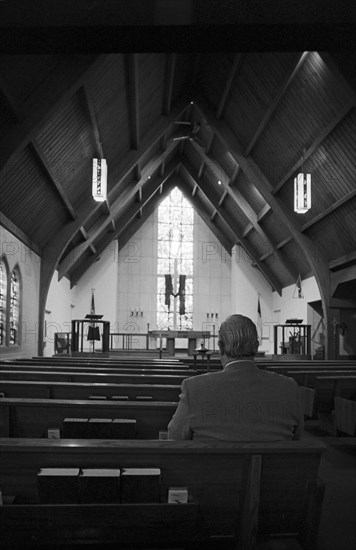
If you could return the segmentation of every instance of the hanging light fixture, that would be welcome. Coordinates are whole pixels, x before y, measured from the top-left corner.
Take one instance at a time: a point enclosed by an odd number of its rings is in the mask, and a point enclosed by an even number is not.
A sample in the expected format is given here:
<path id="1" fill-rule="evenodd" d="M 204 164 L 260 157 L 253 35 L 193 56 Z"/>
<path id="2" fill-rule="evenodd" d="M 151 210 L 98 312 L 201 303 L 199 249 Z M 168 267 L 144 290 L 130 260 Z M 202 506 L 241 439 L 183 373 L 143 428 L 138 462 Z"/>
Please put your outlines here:
<path id="1" fill-rule="evenodd" d="M 304 155 L 306 150 L 304 149 L 302 157 L 302 166 L 301 164 L 302 171 L 295 177 L 294 182 L 294 210 L 296 213 L 303 214 L 307 212 L 311 207 L 311 173 L 304 173 Z"/>
<path id="2" fill-rule="evenodd" d="M 92 184 L 92 195 L 95 201 L 100 202 L 106 201 L 107 197 L 107 164 L 106 159 L 100 159 L 94 158 L 93 161 Z"/>

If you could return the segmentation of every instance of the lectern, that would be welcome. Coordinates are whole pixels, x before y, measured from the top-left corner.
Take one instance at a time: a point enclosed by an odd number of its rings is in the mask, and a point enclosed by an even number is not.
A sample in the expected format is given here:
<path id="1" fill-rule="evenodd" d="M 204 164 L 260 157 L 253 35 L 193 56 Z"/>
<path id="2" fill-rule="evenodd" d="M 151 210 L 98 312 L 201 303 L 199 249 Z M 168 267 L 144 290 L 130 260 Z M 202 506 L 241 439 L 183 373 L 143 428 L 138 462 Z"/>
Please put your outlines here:
<path id="1" fill-rule="evenodd" d="M 280 341 L 280 354 L 285 355 L 299 355 L 310 356 L 311 352 L 311 325 L 305 325 L 300 323 L 303 321 L 296 319 L 290 319 L 284 324 L 274 326 L 274 354 L 278 355 L 278 344 Z"/>
<path id="2" fill-rule="evenodd" d="M 102 320 L 102 315 L 94 315 L 88 314 L 85 319 L 79 320 L 72 320 L 72 352 L 78 352 L 83 353 L 84 349 L 84 341 L 93 341 L 100 340 L 100 327 L 101 329 L 101 339 L 102 343 L 100 352 L 104 353 L 108 353 L 109 349 L 110 323 L 111 322 Z"/>

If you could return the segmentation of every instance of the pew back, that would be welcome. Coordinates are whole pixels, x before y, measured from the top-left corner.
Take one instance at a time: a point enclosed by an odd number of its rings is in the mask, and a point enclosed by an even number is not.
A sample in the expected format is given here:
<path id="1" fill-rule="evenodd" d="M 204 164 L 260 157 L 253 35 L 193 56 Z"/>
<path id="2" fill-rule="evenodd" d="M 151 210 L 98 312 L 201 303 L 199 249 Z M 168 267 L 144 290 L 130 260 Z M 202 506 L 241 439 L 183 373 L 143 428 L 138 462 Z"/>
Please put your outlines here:
<path id="1" fill-rule="evenodd" d="M 166 506 L 169 487 L 187 487 L 191 504 L 199 507 L 201 533 L 195 533 L 195 537 L 204 536 L 209 541 L 238 541 L 239 548 L 252 548 L 256 533 L 262 538 L 277 534 L 297 534 L 304 548 L 315 548 L 322 501 L 322 489 L 317 481 L 320 458 L 325 446 L 313 441 L 282 442 L 262 444 L 180 441 L 164 441 L 36 440 L 2 439 L 0 443 L 0 483 L 5 494 L 17 496 L 17 503 L 39 503 L 36 478 L 39 469 L 45 467 L 105 468 L 152 467 L 161 469 L 160 501 L 162 506 L 161 515 Z M 8 524 L 6 514 L 8 506 L 0 510 L 5 528 Z M 146 546 L 152 546 L 152 532 L 150 537 L 144 538 Z M 92 536 L 97 536 L 98 530 L 93 528 Z M 118 505 L 118 509 L 125 510 L 125 505 Z M 119 533 L 114 533 L 113 537 L 119 540 Z M 37 529 L 42 530 L 39 521 Z M 73 538 L 77 534 L 73 528 Z"/>

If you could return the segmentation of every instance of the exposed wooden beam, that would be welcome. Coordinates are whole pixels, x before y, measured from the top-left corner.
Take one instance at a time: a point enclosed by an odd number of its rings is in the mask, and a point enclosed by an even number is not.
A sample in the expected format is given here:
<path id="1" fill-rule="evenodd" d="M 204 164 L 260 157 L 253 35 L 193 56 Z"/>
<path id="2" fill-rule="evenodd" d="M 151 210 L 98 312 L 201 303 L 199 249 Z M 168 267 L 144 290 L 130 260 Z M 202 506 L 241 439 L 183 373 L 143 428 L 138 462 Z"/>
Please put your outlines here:
<path id="1" fill-rule="evenodd" d="M 331 295 L 334 295 L 336 289 L 339 284 L 346 282 L 352 281 L 356 281 L 356 265 L 351 265 L 353 266 L 346 267 L 335 272 L 331 273 Z"/>
<path id="2" fill-rule="evenodd" d="M 257 215 L 257 219 L 258 223 L 261 223 L 268 215 L 272 213 L 272 210 L 270 206 L 271 205 L 265 204 Z"/>
<path id="3" fill-rule="evenodd" d="M 356 251 L 354 251 L 350 253 L 339 257 L 329 262 L 329 267 L 331 270 L 338 269 L 343 266 L 345 266 L 351 262 L 355 262 L 356 260 Z"/>
<path id="4" fill-rule="evenodd" d="M 356 190 L 353 190 L 343 197 L 337 201 L 332 205 L 316 216 L 307 222 L 301 227 L 301 231 L 303 232 L 333 212 L 352 199 L 356 196 Z"/>
<path id="5" fill-rule="evenodd" d="M 85 113 L 86 117 L 88 121 L 94 149 L 94 155 L 98 158 L 105 158 L 102 147 L 102 144 L 100 136 L 96 117 L 91 99 L 89 97 L 85 83 L 78 91 L 78 94 Z"/>
<path id="6" fill-rule="evenodd" d="M 130 122 L 131 148 L 138 150 L 140 143 L 139 112 L 139 79 L 138 54 L 127 54 L 127 67 L 128 89 L 129 114 Z"/>
<path id="7" fill-rule="evenodd" d="M 95 56 L 71 56 L 54 71 L 41 87 L 36 90 L 36 100 L 26 107 L 24 111 L 22 120 L 16 124 L 12 124 L 2 131 L 0 137 L 0 148 L 1 152 L 0 165 L 0 170 L 5 165 L 16 152 L 24 148 L 34 136 L 35 130 L 42 125 L 70 99 L 83 84 L 97 69 L 103 62 L 107 56 L 98 56 L 95 60 Z"/>
<path id="8" fill-rule="evenodd" d="M 234 57 L 233 61 L 227 81 L 225 85 L 219 105 L 216 114 L 217 119 L 220 119 L 222 117 L 227 101 L 230 94 L 233 82 L 240 67 L 242 62 L 242 54 L 238 52 Z"/>
<path id="9" fill-rule="evenodd" d="M 272 245 L 272 240 L 261 227 L 258 221 L 256 213 L 242 194 L 237 188 L 232 189 L 227 175 L 222 168 L 216 165 L 213 159 L 209 158 L 203 150 L 195 142 L 190 142 L 192 147 L 197 151 L 203 160 L 205 165 L 208 165 L 210 170 L 214 173 L 216 178 L 219 179 L 224 187 L 224 192 L 228 194 L 231 198 L 233 202 L 242 212 L 249 222 L 243 232 L 243 236 L 246 237 L 253 231 L 255 231 L 263 243 L 270 243 L 271 250 L 289 273 L 293 280 L 296 280 L 298 273 L 296 269 L 288 259 Z M 237 171 L 237 167 L 232 177 L 234 178 Z M 220 207 L 223 201 L 220 200 L 219 205 Z"/>
<path id="10" fill-rule="evenodd" d="M 39 161 L 47 176 L 51 183 L 55 188 L 59 196 L 66 207 L 68 212 L 73 219 L 77 219 L 77 215 L 67 195 L 58 179 L 52 169 L 35 138 L 33 138 L 30 144 L 34 153 L 36 157 Z"/>
<path id="11" fill-rule="evenodd" d="M 216 211 L 227 226 L 228 226 L 235 236 L 238 244 L 239 242 L 246 251 L 251 259 L 259 269 L 261 273 L 269 283 L 273 290 L 277 291 L 281 296 L 282 288 L 280 283 L 267 266 L 263 266 L 259 260 L 258 255 L 250 243 L 244 237 L 241 231 L 236 224 L 234 219 L 225 211 L 220 206 L 216 207 L 215 199 L 207 185 L 200 185 L 199 180 L 195 182 L 195 180 L 190 170 L 185 161 L 181 164 L 187 178 L 190 180 L 193 186 L 196 182 L 199 186 L 200 191 L 207 199 L 211 205 Z"/>
<path id="12" fill-rule="evenodd" d="M 301 56 L 299 54 L 297 61 L 287 73 L 279 89 L 272 102 L 260 123 L 253 137 L 249 143 L 244 153 L 245 155 L 249 155 L 266 126 L 276 110 L 282 98 L 290 86 L 303 65 L 308 56 L 308 52 L 304 52 Z"/>
<path id="13" fill-rule="evenodd" d="M 275 215 L 280 222 L 284 224 L 304 253 L 307 261 L 312 269 L 317 282 L 322 299 L 326 322 L 328 321 L 327 316 L 330 293 L 329 267 L 326 262 L 321 256 L 315 254 L 315 248 L 314 244 L 306 235 L 301 233 L 299 224 L 286 208 L 284 203 L 277 199 L 272 192 L 273 188 L 271 183 L 251 156 L 245 157 L 243 154 L 243 149 L 236 136 L 225 123 L 215 118 L 204 103 L 201 107 L 196 105 L 196 108 L 204 110 L 204 116 L 215 131 L 224 148 L 228 150 L 235 160 L 241 167 L 245 175 L 250 183 L 255 186 L 266 202 L 272 209 Z"/>
<path id="14" fill-rule="evenodd" d="M 0 225 L 3 227 L 13 235 L 21 242 L 30 249 L 34 252 L 40 257 L 42 256 L 42 248 L 38 244 L 33 241 L 21 230 L 8 218 L 0 211 Z M 2 248 L 3 246 L 2 252 L 10 254 L 10 250 L 6 250 L 7 246 L 6 242 L 2 242 Z M 9 246 L 11 249 L 11 253 L 13 253 L 13 244 L 9 242 Z"/>
<path id="15" fill-rule="evenodd" d="M 303 156 L 303 161 L 301 157 L 294 165 L 281 179 L 273 188 L 273 194 L 276 194 L 283 186 L 287 181 L 291 179 L 304 162 L 308 159 L 321 144 L 326 138 L 346 116 L 349 112 L 355 105 L 353 101 L 342 108 L 330 123 L 322 130 L 309 148 L 308 148 Z M 302 151 L 301 154 L 302 157 Z"/>
<path id="16" fill-rule="evenodd" d="M 174 78 L 175 74 L 176 62 L 177 56 L 174 52 L 166 55 L 166 75 L 164 92 L 163 105 L 163 109 L 162 111 L 165 116 L 169 115 L 171 111 Z"/>

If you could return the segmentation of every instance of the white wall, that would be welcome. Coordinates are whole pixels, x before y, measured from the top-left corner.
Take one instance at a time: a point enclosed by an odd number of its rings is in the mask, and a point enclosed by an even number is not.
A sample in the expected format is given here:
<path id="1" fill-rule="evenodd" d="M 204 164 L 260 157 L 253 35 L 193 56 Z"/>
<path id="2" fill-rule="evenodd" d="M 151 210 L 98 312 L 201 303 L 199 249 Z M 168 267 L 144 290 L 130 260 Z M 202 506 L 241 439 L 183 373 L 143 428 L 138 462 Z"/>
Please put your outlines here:
<path id="1" fill-rule="evenodd" d="M 4 347 L 1 348 L 1 358 L 5 358 L 25 356 L 33 356 L 38 355 L 38 332 L 39 310 L 40 261 L 40 257 L 31 250 L 17 238 L 0 225 L 0 241 L 1 249 L 0 256 L 6 256 L 7 261 L 10 273 L 17 264 L 20 271 L 22 285 L 21 322 L 21 341 L 19 345 Z"/>
<path id="2" fill-rule="evenodd" d="M 258 318 L 258 299 L 260 299 L 260 304 L 262 324 L 262 342 L 259 350 L 269 354 L 273 352 L 273 332 L 271 328 L 273 316 L 273 304 L 271 287 L 258 269 L 252 266 L 252 262 L 245 250 L 238 246 L 235 246 L 232 251 L 231 270 L 231 304 L 229 314 L 239 313 L 252 319 L 253 322 L 257 324 Z"/>
<path id="3" fill-rule="evenodd" d="M 59 332 L 71 332 L 71 324 L 72 312 L 75 299 L 74 293 L 70 288 L 70 281 L 64 277 L 59 281 L 58 278 L 58 272 L 55 270 L 50 286 L 47 298 L 45 312 L 45 335 L 44 339 L 45 343 L 43 354 L 45 356 L 51 356 L 55 353 L 54 346 L 54 333 Z"/>

